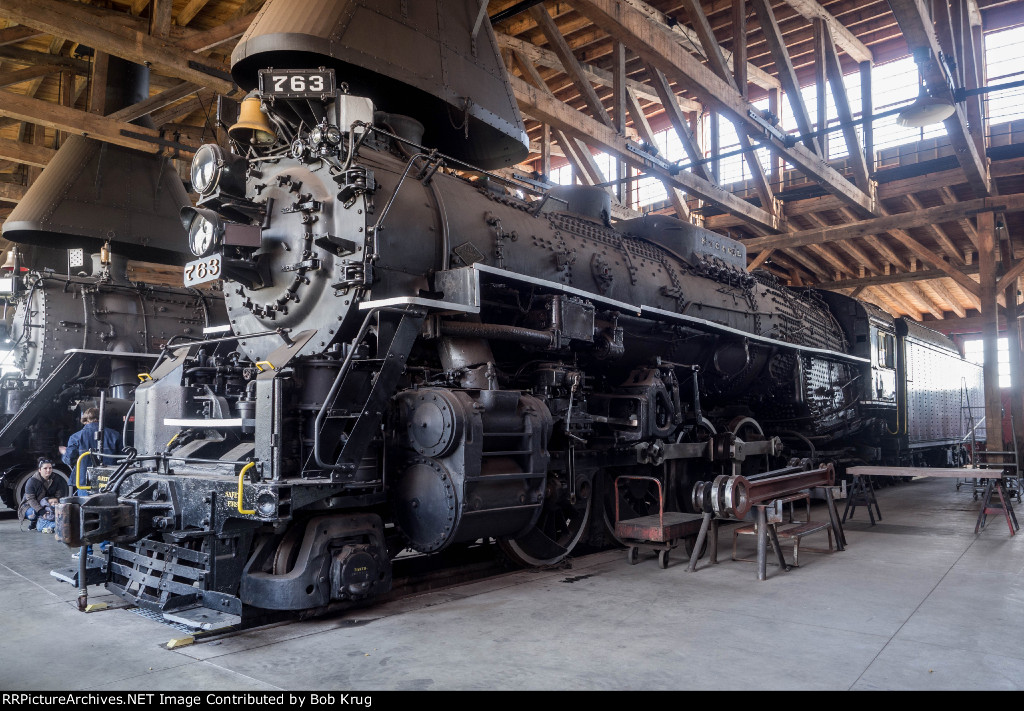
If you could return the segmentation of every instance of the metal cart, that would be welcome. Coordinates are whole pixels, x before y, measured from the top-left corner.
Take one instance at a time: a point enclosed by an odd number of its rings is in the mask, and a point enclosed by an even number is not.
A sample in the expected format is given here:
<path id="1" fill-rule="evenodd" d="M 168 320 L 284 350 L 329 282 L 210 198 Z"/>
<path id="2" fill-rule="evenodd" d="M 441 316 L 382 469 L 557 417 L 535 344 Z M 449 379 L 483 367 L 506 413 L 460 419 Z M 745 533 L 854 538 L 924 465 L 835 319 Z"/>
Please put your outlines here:
<path id="1" fill-rule="evenodd" d="M 669 552 L 676 547 L 681 539 L 693 539 L 699 532 L 703 515 L 677 512 L 665 512 L 665 501 L 661 481 L 655 477 L 638 475 L 623 475 L 616 478 L 615 483 L 616 500 L 615 509 L 615 536 L 628 546 L 627 559 L 630 564 L 638 564 L 640 549 L 657 551 L 659 566 L 663 569 L 668 567 Z M 620 521 L 619 502 L 619 483 L 624 480 L 644 480 L 654 482 L 658 491 L 659 513 Z"/>

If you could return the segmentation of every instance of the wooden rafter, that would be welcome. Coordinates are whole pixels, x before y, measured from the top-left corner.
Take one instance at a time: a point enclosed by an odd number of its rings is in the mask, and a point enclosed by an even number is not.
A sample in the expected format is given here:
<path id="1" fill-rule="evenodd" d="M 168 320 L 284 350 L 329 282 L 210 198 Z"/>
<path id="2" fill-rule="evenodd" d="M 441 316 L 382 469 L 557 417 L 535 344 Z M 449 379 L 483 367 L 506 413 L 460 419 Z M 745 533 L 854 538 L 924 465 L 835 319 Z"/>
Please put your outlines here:
<path id="1" fill-rule="evenodd" d="M 853 171 L 856 184 L 868 193 L 873 190 L 866 161 L 854 123 L 853 113 L 843 80 L 842 69 L 828 24 L 823 20 L 819 19 L 815 21 L 822 44 L 824 67 L 835 103 L 848 153 L 847 161 Z M 823 124 L 819 116 L 819 125 Z"/>
<path id="2" fill-rule="evenodd" d="M 786 0 L 786 3 L 804 17 L 811 20 L 819 19 L 826 24 L 837 45 L 842 49 L 856 62 L 868 62 L 873 61 L 872 51 L 838 20 L 815 0 Z"/>
<path id="3" fill-rule="evenodd" d="M 618 135 L 614 130 L 560 102 L 547 92 L 533 87 L 517 77 L 509 76 L 510 82 L 521 110 L 534 118 L 555 128 L 572 134 L 600 149 L 611 153 L 642 171 L 670 183 L 727 211 L 742 214 L 748 221 L 775 231 L 776 220 L 766 212 L 735 196 L 731 193 L 683 170 L 674 175 L 660 165 L 653 163 L 630 151 L 624 137 Z"/>
<path id="4" fill-rule="evenodd" d="M 933 96 L 953 101 L 948 74 L 941 60 L 941 52 L 929 11 L 921 0 L 889 0 L 889 4 L 906 38 L 908 47 L 913 51 L 919 51 L 923 60 L 918 65 L 925 82 Z M 992 195 L 991 183 L 986 160 L 969 129 L 967 116 L 963 106 L 954 103 L 955 111 L 944 123 L 956 156 L 967 178 L 968 183 L 978 196 Z"/>
<path id="5" fill-rule="evenodd" d="M 827 190 L 865 216 L 872 214 L 873 200 L 803 145 L 788 146 L 783 138 L 765 129 L 758 119 L 759 114 L 730 83 L 726 82 L 678 45 L 670 28 L 655 22 L 623 0 L 571 0 L 574 7 L 615 39 L 621 41 L 646 61 L 663 71 L 668 78 L 693 90 L 708 107 L 726 113 L 733 122 L 739 122 L 751 136 L 757 136 L 807 176 L 817 181 Z"/>

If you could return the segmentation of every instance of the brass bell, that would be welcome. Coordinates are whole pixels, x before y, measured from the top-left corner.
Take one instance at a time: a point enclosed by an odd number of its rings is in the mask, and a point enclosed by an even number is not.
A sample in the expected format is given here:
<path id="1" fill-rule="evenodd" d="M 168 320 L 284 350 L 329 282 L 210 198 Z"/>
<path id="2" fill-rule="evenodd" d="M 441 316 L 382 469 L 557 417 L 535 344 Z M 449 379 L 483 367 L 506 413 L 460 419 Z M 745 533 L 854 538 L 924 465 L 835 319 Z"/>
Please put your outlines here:
<path id="1" fill-rule="evenodd" d="M 266 115 L 262 110 L 260 99 L 254 96 L 249 96 L 242 101 L 239 113 L 239 120 L 229 128 L 228 132 L 231 138 L 246 144 L 251 143 L 264 146 L 272 144 L 277 140 L 277 136 Z"/>
<path id="2" fill-rule="evenodd" d="M 0 268 L 0 270 L 8 270 L 16 272 L 19 271 L 20 265 L 19 256 L 17 252 L 17 248 L 11 248 L 8 252 L 6 261 Z"/>

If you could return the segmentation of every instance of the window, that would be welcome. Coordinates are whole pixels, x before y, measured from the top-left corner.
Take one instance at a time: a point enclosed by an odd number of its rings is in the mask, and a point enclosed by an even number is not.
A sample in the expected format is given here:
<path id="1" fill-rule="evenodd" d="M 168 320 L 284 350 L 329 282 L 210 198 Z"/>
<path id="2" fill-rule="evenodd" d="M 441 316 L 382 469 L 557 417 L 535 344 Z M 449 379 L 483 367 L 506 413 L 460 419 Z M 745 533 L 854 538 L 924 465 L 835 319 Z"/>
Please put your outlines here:
<path id="1" fill-rule="evenodd" d="M 1023 78 L 1024 70 L 1021 66 L 1021 46 L 1024 41 L 1024 26 L 990 34 L 985 37 L 985 52 L 988 81 L 989 86 L 1018 81 Z M 1024 86 L 987 93 L 987 108 L 991 124 L 1004 123 L 1024 117 Z"/>
<path id="2" fill-rule="evenodd" d="M 878 333 L 878 366 L 891 369 L 895 369 L 895 336 L 891 334 L 880 331 Z"/>
<path id="3" fill-rule="evenodd" d="M 1009 343 L 1008 338 L 998 338 L 998 364 L 999 384 L 1000 388 L 1008 388 L 1011 384 L 1009 362 Z M 979 339 L 964 341 L 964 359 L 983 366 L 984 360 L 983 341 Z"/>

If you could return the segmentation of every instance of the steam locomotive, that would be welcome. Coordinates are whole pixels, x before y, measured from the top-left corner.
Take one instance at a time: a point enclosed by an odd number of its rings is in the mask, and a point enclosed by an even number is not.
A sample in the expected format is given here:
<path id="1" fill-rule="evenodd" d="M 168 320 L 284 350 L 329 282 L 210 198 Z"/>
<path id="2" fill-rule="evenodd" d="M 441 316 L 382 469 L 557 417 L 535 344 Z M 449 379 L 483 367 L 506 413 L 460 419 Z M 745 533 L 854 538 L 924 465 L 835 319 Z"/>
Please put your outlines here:
<path id="1" fill-rule="evenodd" d="M 39 456 L 54 456 L 72 433 L 80 428 L 79 415 L 85 408 L 98 405 L 102 395 L 106 423 L 121 427 L 130 408 L 138 373 L 148 371 L 162 347 L 176 337 L 199 337 L 207 326 L 223 323 L 226 316 L 220 292 L 128 282 L 123 258 L 108 253 L 94 255 L 93 275 L 59 274 L 51 270 L 22 270 L 16 258 L 10 276 L 0 279 L 0 297 L 5 299 L 5 318 L 0 325 L 0 337 L 4 342 L 6 372 L 0 380 L 0 419 L 0 497 L 7 506 L 16 509 Z M 74 475 L 59 465 L 54 475 L 69 481 Z M 85 267 L 82 250 L 78 250 L 81 266 Z"/>
<path id="2" fill-rule="evenodd" d="M 94 495 L 67 499 L 58 508 L 58 536 L 70 546 L 113 541 L 102 566 L 108 589 L 183 624 L 210 629 L 267 610 L 317 610 L 362 603 L 389 591 L 393 557 L 406 547 L 427 554 L 483 538 L 495 539 L 514 560 L 531 565 L 557 564 L 578 547 L 615 496 L 637 511 L 649 505 L 649 491 L 610 486 L 617 474 L 646 473 L 665 481 L 667 505 L 690 512 L 707 507 L 699 482 L 763 472 L 792 455 L 820 458 L 824 453 L 906 460 L 920 443 L 901 430 L 897 343 L 914 345 L 896 319 L 847 296 L 784 288 L 765 272 L 747 273 L 743 244 L 671 217 L 650 216 L 611 225 L 608 193 L 584 186 L 553 189 L 537 200 L 483 170 L 514 163 L 526 155 L 525 135 L 488 26 L 477 22 L 478 2 L 308 2 L 301 13 L 282 0 L 269 0 L 234 52 L 232 76 L 249 94 L 231 131 L 233 151 L 209 144 L 196 153 L 191 179 L 202 200 L 181 213 L 195 259 L 184 268 L 190 285 L 222 277 L 231 332 L 252 365 L 208 362 L 204 341 L 169 350 L 136 390 L 133 453 L 117 466 L 89 470 L 108 483 Z M 942 354 L 961 372 L 961 360 L 948 343 Z"/>

